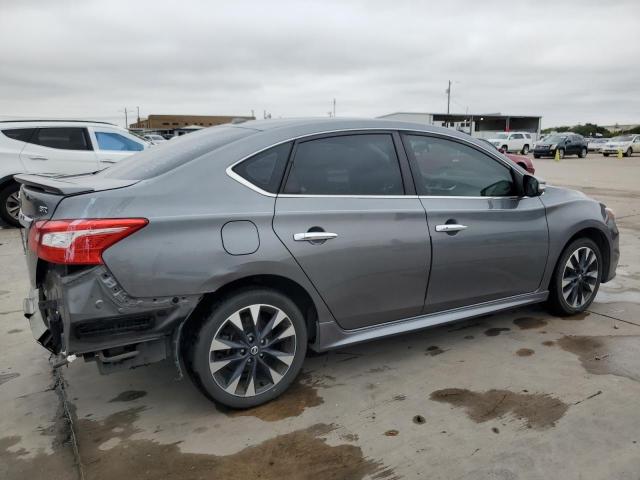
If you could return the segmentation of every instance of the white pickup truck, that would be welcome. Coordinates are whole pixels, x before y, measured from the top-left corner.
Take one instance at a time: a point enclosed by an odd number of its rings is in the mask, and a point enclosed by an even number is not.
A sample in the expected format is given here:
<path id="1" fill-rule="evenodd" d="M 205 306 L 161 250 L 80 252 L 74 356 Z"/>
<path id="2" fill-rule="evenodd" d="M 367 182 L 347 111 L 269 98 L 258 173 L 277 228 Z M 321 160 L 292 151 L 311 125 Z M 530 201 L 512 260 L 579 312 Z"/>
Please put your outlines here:
<path id="1" fill-rule="evenodd" d="M 527 132 L 505 132 L 496 134 L 491 138 L 487 140 L 492 143 L 496 148 L 504 150 L 504 152 L 519 152 L 525 155 L 527 154 L 533 145 L 533 140 L 531 134 Z"/>

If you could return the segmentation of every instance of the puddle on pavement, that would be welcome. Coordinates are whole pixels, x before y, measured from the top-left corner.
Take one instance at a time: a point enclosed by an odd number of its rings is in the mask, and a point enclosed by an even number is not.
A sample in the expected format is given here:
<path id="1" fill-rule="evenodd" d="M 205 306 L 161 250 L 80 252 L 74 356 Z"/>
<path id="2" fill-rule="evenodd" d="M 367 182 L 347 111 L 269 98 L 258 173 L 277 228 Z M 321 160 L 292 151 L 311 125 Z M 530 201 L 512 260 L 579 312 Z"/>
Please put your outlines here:
<path id="1" fill-rule="evenodd" d="M 450 404 L 456 407 L 465 409 L 468 416 L 477 423 L 484 422 L 509 415 L 524 421 L 529 428 L 542 429 L 552 427 L 567 411 L 568 405 L 551 395 L 539 393 L 516 393 L 506 390 L 491 390 L 484 392 L 475 392 L 465 389 L 449 388 L 433 392 L 430 396 L 431 400 Z"/>
<path id="2" fill-rule="evenodd" d="M 522 330 L 540 328 L 547 325 L 547 321 L 541 318 L 533 317 L 521 317 L 514 320 L 513 323 L 517 326 Z"/>
<path id="3" fill-rule="evenodd" d="M 590 312 L 586 311 L 573 315 L 564 317 L 560 317 L 562 320 L 567 321 L 581 321 L 585 319 L 590 316 Z"/>
<path id="4" fill-rule="evenodd" d="M 550 347 L 555 345 L 555 342 L 550 340 L 542 342 L 542 345 Z"/>
<path id="5" fill-rule="evenodd" d="M 526 357 L 534 355 L 535 351 L 533 349 L 525 348 L 520 348 L 515 354 L 521 357 Z"/>
<path id="6" fill-rule="evenodd" d="M 442 350 L 440 347 L 436 346 L 431 346 L 427 348 L 426 351 L 425 355 L 435 356 L 441 354 L 445 352 L 445 350 Z"/>
<path id="7" fill-rule="evenodd" d="M 9 373 L 5 374 L 0 374 L 0 385 L 1 385 L 11 380 L 20 376 L 20 374 L 18 373 Z"/>
<path id="8" fill-rule="evenodd" d="M 590 373 L 600 375 L 609 374 L 628 378 L 640 382 L 640 336 L 634 335 L 626 336 L 565 336 L 558 340 L 557 344 L 564 350 L 578 356 L 583 367 Z"/>
<path id="9" fill-rule="evenodd" d="M 300 415 L 308 408 L 319 406 L 324 402 L 318 393 L 318 387 L 322 385 L 317 381 L 312 383 L 310 375 L 303 374 L 280 396 L 274 400 L 254 408 L 243 410 L 233 410 L 218 406 L 218 409 L 229 416 L 234 417 L 252 416 L 269 422 L 282 420 L 291 417 L 295 417 Z"/>
<path id="10" fill-rule="evenodd" d="M 322 437 L 337 428 L 333 425 L 317 424 L 304 429 L 280 435 L 230 455 L 223 456 L 180 452 L 179 443 L 161 444 L 149 439 L 132 439 L 132 434 L 139 432 L 133 425 L 144 407 L 139 407 L 116 413 L 100 421 L 79 419 L 77 431 L 80 457 L 83 463 L 86 478 L 101 480 L 120 478 L 179 480 L 187 478 L 199 479 L 212 478 L 229 480 L 259 478 L 264 480 L 333 478 L 360 479 L 365 477 L 386 478 L 394 475 L 392 470 L 385 467 L 381 462 L 365 457 L 361 449 L 355 445 L 345 444 L 330 447 Z"/>
<path id="11" fill-rule="evenodd" d="M 136 400 L 143 397 L 147 395 L 147 391 L 128 390 L 130 391 L 125 391 L 121 393 L 109 401 L 109 403 L 120 402 L 127 402 Z"/>
<path id="12" fill-rule="evenodd" d="M 504 332 L 510 331 L 510 328 L 494 327 L 486 330 L 484 333 L 487 336 L 497 336 Z"/>

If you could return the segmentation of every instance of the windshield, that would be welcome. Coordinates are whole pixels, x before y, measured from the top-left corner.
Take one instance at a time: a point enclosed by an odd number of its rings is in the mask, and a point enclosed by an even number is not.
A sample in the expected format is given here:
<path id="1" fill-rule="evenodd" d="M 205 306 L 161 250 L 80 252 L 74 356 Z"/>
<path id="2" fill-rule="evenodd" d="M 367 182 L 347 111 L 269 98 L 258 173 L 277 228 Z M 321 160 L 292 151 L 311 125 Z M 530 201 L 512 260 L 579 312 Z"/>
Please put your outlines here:
<path id="1" fill-rule="evenodd" d="M 556 143 L 563 141 L 566 139 L 566 136 L 560 135 L 551 135 L 545 138 L 545 142 Z"/>
<path id="2" fill-rule="evenodd" d="M 618 136 L 611 139 L 611 141 L 616 142 L 629 142 L 633 140 L 633 136 L 631 135 L 625 135 L 623 136 Z"/>
<path id="3" fill-rule="evenodd" d="M 154 177 L 164 173 L 230 143 L 255 133 L 255 130 L 246 128 L 226 126 L 217 126 L 201 130 L 170 142 L 158 149 L 152 148 L 126 158 L 111 167 L 101 171 L 97 175 L 108 178 L 138 180 L 142 180 Z"/>
<path id="4" fill-rule="evenodd" d="M 508 139 L 508 134 L 504 133 L 497 133 L 494 138 L 499 139 Z"/>

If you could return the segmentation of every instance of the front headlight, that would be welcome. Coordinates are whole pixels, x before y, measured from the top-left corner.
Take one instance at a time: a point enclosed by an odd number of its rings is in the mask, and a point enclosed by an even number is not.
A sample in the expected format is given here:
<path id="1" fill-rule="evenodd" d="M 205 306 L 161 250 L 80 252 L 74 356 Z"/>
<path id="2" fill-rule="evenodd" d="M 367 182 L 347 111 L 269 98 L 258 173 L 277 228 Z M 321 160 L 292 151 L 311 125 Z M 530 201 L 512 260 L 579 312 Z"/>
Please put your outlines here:
<path id="1" fill-rule="evenodd" d="M 608 221 L 610 219 L 615 222 L 616 217 L 614 212 L 611 208 L 607 207 L 604 208 L 604 209 L 607 216 L 606 220 Z"/>

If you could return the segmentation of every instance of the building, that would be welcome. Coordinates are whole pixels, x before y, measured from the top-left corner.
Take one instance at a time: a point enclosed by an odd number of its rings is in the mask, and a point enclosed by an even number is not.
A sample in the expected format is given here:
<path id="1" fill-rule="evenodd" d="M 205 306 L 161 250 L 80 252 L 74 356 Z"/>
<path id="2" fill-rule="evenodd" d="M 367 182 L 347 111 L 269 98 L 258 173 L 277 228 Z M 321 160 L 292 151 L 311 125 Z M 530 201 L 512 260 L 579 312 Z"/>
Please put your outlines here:
<path id="1" fill-rule="evenodd" d="M 522 131 L 531 133 L 535 139 L 539 138 L 541 129 L 541 116 L 505 115 L 499 113 L 479 114 L 457 114 L 435 113 L 403 112 L 397 112 L 377 117 L 391 120 L 395 120 L 447 127 L 468 133 L 475 137 L 484 138 L 490 138 L 494 133 L 509 131 Z"/>
<path id="2" fill-rule="evenodd" d="M 172 136 L 175 134 L 185 133 L 190 130 L 194 130 L 194 127 L 208 127 L 228 123 L 255 119 L 255 117 L 249 116 L 220 116 L 198 115 L 161 115 L 151 114 L 146 119 L 142 119 L 138 122 L 130 124 L 128 128 L 145 132 L 151 132 L 158 133 L 164 136 Z"/>

